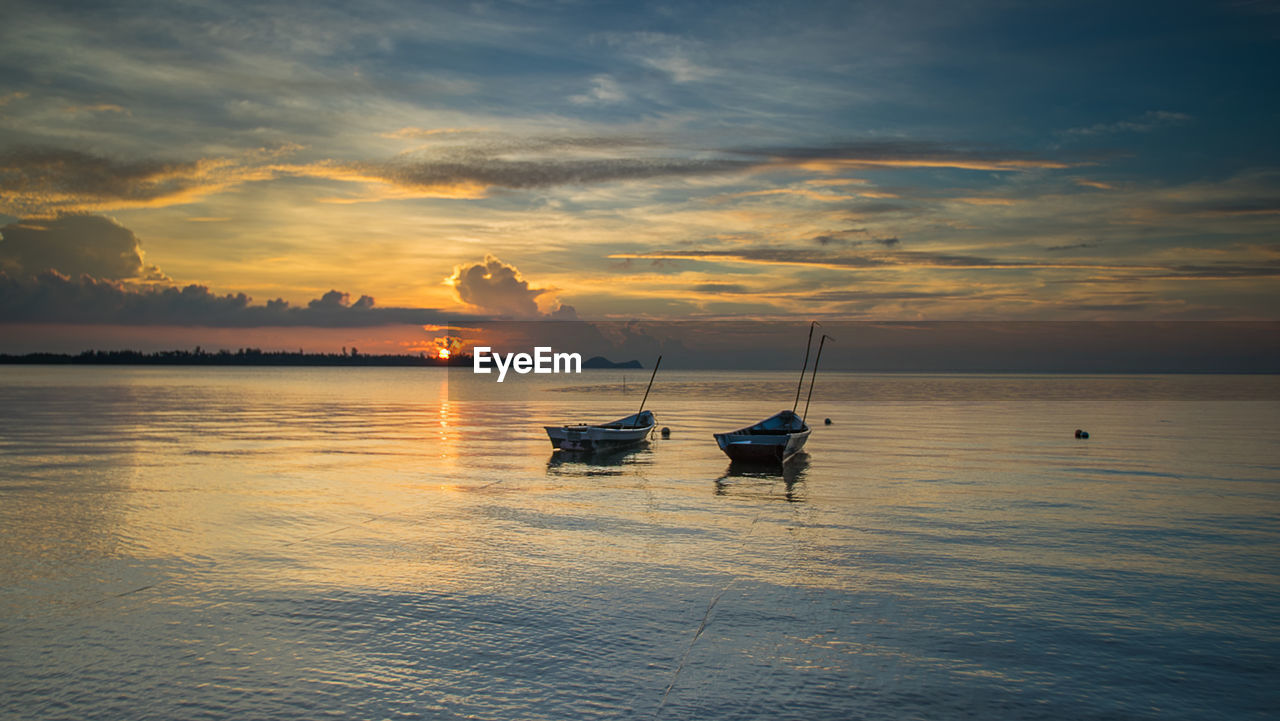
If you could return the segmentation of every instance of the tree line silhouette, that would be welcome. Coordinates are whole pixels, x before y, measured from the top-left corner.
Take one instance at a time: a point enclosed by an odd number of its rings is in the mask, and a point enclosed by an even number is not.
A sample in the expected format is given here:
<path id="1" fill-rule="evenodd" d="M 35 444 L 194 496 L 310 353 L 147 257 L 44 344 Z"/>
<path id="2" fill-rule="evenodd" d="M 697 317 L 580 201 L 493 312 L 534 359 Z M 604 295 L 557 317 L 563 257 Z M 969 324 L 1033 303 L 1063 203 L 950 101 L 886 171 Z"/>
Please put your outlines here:
<path id="1" fill-rule="evenodd" d="M 471 365 L 471 356 L 459 354 L 446 360 L 422 354 L 362 354 L 357 348 L 345 349 L 340 353 L 308 353 L 301 351 L 265 351 L 259 348 L 241 348 L 235 351 L 225 349 L 209 352 L 198 346 L 194 350 L 171 350 L 148 352 L 133 350 L 87 350 L 77 354 L 39 353 L 17 354 L 0 354 L 0 364 L 65 364 L 102 365 L 195 365 L 216 366 L 220 365 L 285 366 L 418 366 L 425 367 Z"/>

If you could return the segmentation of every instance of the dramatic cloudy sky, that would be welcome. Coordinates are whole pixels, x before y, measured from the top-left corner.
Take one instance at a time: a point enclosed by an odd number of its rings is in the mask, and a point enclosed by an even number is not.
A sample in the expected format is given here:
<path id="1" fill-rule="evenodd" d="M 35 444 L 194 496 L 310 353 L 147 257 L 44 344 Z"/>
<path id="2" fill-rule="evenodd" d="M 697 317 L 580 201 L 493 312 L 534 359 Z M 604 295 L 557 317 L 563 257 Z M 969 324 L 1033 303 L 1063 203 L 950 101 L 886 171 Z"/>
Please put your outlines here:
<path id="1" fill-rule="evenodd" d="M 121 344 L 171 346 L 202 338 L 231 345 L 334 346 L 358 341 L 371 351 L 418 347 L 432 325 L 458 317 L 973 319 L 1280 319 L 1280 82 L 1280 10 L 1271 2 L 1134 3 L 884 2 L 779 3 L 397 2 L 141 2 L 118 4 L 7 0 L 0 35 L 0 319 L 9 349 Z"/>

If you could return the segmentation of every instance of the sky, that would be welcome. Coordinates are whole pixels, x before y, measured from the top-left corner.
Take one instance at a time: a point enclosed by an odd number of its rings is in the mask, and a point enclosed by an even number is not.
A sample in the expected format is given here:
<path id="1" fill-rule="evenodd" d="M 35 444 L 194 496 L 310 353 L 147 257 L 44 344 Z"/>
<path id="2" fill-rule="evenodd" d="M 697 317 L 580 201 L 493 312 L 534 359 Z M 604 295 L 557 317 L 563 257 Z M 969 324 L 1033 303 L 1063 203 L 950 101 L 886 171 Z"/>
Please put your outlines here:
<path id="1" fill-rule="evenodd" d="M 1280 80 L 1280 8 L 1269 2 L 716 2 L 176 2 L 92 3 L 7 0 L 0 30 L 0 352 L 102 348 L 243 347 L 396 352 L 430 349 L 444 324 L 472 319 L 964 321 L 1280 321 Z"/>

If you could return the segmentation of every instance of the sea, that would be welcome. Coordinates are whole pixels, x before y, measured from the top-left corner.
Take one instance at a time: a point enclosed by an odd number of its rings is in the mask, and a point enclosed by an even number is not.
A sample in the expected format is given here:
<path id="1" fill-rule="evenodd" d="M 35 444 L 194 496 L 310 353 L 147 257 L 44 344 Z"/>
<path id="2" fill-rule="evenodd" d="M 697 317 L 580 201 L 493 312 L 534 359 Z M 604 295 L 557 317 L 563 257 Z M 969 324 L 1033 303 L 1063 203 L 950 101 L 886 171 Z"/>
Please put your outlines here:
<path id="1" fill-rule="evenodd" d="M 596 370 L 576 376 L 510 377 L 501 385 L 437 368 L 332 368 L 0 366 L 0 719 L 538 719 L 1274 719 L 1280 696 L 1280 376 L 823 373 L 806 412 L 813 432 L 805 451 L 780 468 L 731 465 L 711 438 L 797 404 L 794 373 L 662 370 L 645 404 L 669 432 L 630 452 L 583 458 L 554 452 L 541 426 L 614 420 L 639 409 L 649 371 Z"/>

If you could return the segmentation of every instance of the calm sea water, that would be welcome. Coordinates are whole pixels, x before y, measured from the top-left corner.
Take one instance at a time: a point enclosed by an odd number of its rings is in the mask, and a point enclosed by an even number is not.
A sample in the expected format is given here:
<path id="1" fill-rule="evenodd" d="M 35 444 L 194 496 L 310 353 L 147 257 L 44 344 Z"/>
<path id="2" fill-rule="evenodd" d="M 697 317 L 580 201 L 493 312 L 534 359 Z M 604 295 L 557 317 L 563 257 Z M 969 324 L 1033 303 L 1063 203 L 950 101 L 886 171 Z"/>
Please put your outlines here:
<path id="1" fill-rule="evenodd" d="M 3 367 L 0 384 L 0 717 L 16 719 L 757 719 L 1264 719 L 1280 707 L 1280 385 L 1275 377 L 821 376 L 809 420 L 818 422 L 807 450 L 780 473 L 731 467 L 710 437 L 790 406 L 795 388 L 791 374 L 663 373 L 649 405 L 672 434 L 630 454 L 583 462 L 554 455 L 539 426 L 579 419 L 609 420 L 635 411 L 647 373 L 606 371 L 463 391 L 464 380 L 433 369 L 216 369 Z"/>

